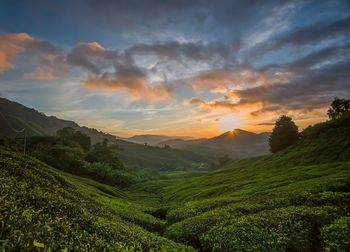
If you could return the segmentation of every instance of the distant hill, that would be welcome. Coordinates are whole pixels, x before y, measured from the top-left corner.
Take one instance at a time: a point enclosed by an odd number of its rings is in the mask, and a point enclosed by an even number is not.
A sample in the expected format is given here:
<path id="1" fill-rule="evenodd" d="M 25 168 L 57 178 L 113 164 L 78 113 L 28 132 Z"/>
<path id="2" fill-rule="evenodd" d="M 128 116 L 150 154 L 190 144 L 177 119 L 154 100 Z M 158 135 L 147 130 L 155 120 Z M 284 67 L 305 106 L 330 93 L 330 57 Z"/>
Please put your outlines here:
<path id="1" fill-rule="evenodd" d="M 120 138 L 120 139 L 135 143 L 151 145 L 153 146 L 158 145 L 162 142 L 171 140 L 176 139 L 189 140 L 194 138 L 187 136 L 174 136 L 160 135 L 156 135 L 146 134 L 144 135 L 136 135 L 129 138 Z"/>
<path id="2" fill-rule="evenodd" d="M 81 126 L 72 121 L 65 120 L 52 116 L 48 116 L 36 110 L 23 105 L 0 97 L 0 134 L 9 137 L 23 137 L 23 133 L 18 133 L 13 130 L 18 129 L 26 128 L 28 137 L 50 135 L 55 135 L 56 131 L 65 127 L 71 127 L 84 133 L 91 137 L 93 144 L 107 138 L 111 142 L 118 144 L 122 150 L 119 154 L 120 158 L 127 166 L 138 169 L 144 169 L 142 168 L 161 170 L 190 169 L 205 167 L 209 159 L 199 153 L 194 153 L 188 150 L 180 150 L 169 148 L 145 146 L 141 140 L 141 144 L 133 143 L 124 140 L 118 139 L 114 136 L 92 128 Z M 151 136 L 150 138 L 156 139 L 158 136 Z M 141 136 L 135 138 L 141 139 Z M 159 136 L 160 138 L 165 136 Z"/>
<path id="3" fill-rule="evenodd" d="M 176 148 L 189 150 L 197 153 L 201 153 L 206 156 L 219 157 L 228 154 L 232 158 L 240 158 L 258 156 L 262 155 L 269 154 L 269 150 L 268 141 L 269 133 L 262 133 L 258 134 L 246 131 L 239 129 L 234 129 L 236 130 L 229 131 L 215 137 L 207 139 L 186 140 L 180 139 L 176 139 L 164 141 L 158 144 L 161 145 L 167 145 Z"/>

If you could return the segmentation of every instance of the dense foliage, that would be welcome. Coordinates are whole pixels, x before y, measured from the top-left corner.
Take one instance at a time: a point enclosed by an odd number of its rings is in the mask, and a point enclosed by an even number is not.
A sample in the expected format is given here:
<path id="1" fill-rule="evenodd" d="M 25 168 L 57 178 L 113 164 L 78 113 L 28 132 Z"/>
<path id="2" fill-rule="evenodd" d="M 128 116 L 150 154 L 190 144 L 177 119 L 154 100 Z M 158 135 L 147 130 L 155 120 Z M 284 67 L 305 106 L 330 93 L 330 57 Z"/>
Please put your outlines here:
<path id="1" fill-rule="evenodd" d="M 67 127 L 57 131 L 57 136 L 42 136 L 32 137 L 27 140 L 28 144 L 27 145 L 28 153 L 42 161 L 58 169 L 62 170 L 81 176 L 88 177 L 107 184 L 121 187 L 125 187 L 135 180 L 135 174 L 124 166 L 118 157 L 117 152 L 120 149 L 114 144 L 110 144 L 106 138 L 102 143 L 97 143 L 90 148 L 91 143 L 90 138 L 86 135 L 69 127 Z"/>

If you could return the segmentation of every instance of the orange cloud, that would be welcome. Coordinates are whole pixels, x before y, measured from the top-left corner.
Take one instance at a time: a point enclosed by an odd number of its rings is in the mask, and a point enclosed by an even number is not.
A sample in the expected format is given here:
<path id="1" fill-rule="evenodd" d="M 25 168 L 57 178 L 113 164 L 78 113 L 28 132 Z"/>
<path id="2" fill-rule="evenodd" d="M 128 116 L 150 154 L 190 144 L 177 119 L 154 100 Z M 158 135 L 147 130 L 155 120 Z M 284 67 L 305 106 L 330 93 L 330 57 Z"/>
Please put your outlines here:
<path id="1" fill-rule="evenodd" d="M 0 38 L 0 74 L 4 73 L 5 72 L 10 69 L 14 68 L 13 62 L 18 55 L 19 54 L 25 50 L 24 42 L 32 41 L 34 39 L 27 34 L 25 33 L 18 33 L 16 34 L 9 34 L 1 35 Z"/>
<path id="2" fill-rule="evenodd" d="M 37 40 L 25 33 L 13 33 L 0 36 L 0 74 L 14 68 L 13 62 L 19 54 L 25 51 L 31 52 L 31 59 L 33 64 L 38 66 L 31 72 L 23 74 L 24 78 L 35 80 L 42 80 L 46 81 L 55 80 L 66 72 L 67 68 L 65 61 L 65 56 L 62 51 L 53 45 L 47 42 Z"/>
<path id="3" fill-rule="evenodd" d="M 246 88 L 258 86 L 269 85 L 276 83 L 280 83 L 285 82 L 289 80 L 289 73 L 279 73 L 271 74 L 259 71 L 247 70 L 221 69 L 205 72 L 195 77 L 188 79 L 187 82 L 194 90 L 199 90 L 205 88 L 209 88 L 212 92 L 217 93 L 223 93 L 231 88 Z"/>
<path id="4" fill-rule="evenodd" d="M 110 78 L 104 76 L 100 78 L 93 78 L 85 81 L 85 86 L 89 88 L 116 91 L 122 91 L 127 92 L 131 99 L 136 100 L 145 100 L 151 103 L 155 103 L 161 101 L 166 100 L 170 98 L 172 94 L 172 90 L 170 88 L 160 85 L 152 85 L 147 83 L 144 79 L 140 77 L 126 76 L 114 76 Z"/>
<path id="5" fill-rule="evenodd" d="M 249 102 L 242 100 L 240 100 L 236 102 L 232 102 L 231 100 L 219 101 L 215 101 L 207 102 L 200 99 L 200 98 L 195 97 L 188 100 L 186 100 L 182 103 L 186 106 L 194 106 L 192 105 L 198 106 L 200 110 L 205 112 L 222 111 L 232 111 L 249 110 L 258 109 L 262 107 L 262 102 L 260 101 L 255 101 Z"/>
<path id="6" fill-rule="evenodd" d="M 231 71 L 225 70 L 220 70 L 203 73 L 196 77 L 189 79 L 188 82 L 195 90 L 200 89 L 209 88 L 212 93 L 219 93 L 224 95 L 223 99 L 212 101 L 205 101 L 196 97 L 183 102 L 184 105 L 197 107 L 201 112 L 223 112 L 228 111 L 239 112 L 239 113 L 243 111 L 254 116 L 254 112 L 263 110 L 266 106 L 270 106 L 269 100 L 264 97 L 264 94 L 268 95 L 271 92 L 277 87 L 282 86 L 289 81 L 291 75 L 289 72 L 279 73 L 271 73 L 249 70 Z"/>
<path id="7" fill-rule="evenodd" d="M 76 46 L 81 50 L 88 51 L 92 53 L 97 53 L 97 54 L 106 52 L 106 49 L 101 45 L 97 42 L 93 42 L 89 43 L 80 43 Z"/>

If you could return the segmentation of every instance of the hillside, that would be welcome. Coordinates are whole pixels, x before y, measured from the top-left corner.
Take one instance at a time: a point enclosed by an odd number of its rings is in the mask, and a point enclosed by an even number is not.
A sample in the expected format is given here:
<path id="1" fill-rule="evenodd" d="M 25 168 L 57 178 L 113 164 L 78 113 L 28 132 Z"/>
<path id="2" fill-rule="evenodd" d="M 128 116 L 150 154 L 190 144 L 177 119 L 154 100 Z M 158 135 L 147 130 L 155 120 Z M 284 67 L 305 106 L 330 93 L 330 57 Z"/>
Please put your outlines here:
<path id="1" fill-rule="evenodd" d="M 105 138 L 110 140 L 114 140 L 115 136 L 110 135 L 92 128 L 84 127 L 79 126 L 78 124 L 72 121 L 60 119 L 54 116 L 47 116 L 43 113 L 31 108 L 26 107 L 21 104 L 0 97 L 0 111 L 3 116 L 0 115 L 0 134 L 5 136 L 12 137 L 23 137 L 23 134 L 18 133 L 14 132 L 11 128 L 18 129 L 26 128 L 27 136 L 50 135 L 54 135 L 56 131 L 65 127 L 70 127 L 76 130 L 78 130 L 90 136 L 93 143 L 101 141 Z"/>
<path id="2" fill-rule="evenodd" d="M 56 170 L 32 158 L 1 149 L 0 156 L 1 195 L 7 195 L 1 198 L 0 219 L 2 226 L 0 241 L 3 247 L 17 250 L 41 247 L 52 250 L 65 249 L 127 251 L 147 251 L 151 249 L 158 251 L 183 251 L 196 249 L 200 251 L 349 251 L 350 245 L 350 116 L 341 119 L 319 124 L 305 130 L 297 143 L 282 152 L 264 157 L 230 161 L 219 170 L 210 172 L 183 172 L 165 173 L 159 177 L 143 182 L 139 182 L 123 190 L 118 189 Z"/>
<path id="3" fill-rule="evenodd" d="M 0 251 L 21 251 L 25 250 L 50 251 L 101 251 L 105 250 L 112 251 L 136 251 L 152 249 L 156 251 L 174 251 L 178 250 L 191 251 L 189 247 L 171 241 L 158 235 L 164 227 L 165 222 L 150 215 L 155 209 L 142 204 L 132 202 L 124 192 L 112 187 L 95 182 L 91 180 L 78 177 L 56 170 L 30 157 L 19 155 L 1 148 L 0 153 L 0 184 L 1 194 L 0 221 L 1 225 L 0 238 Z"/>
<path id="4" fill-rule="evenodd" d="M 160 145 L 168 145 L 175 148 L 189 150 L 193 152 L 200 153 L 203 155 L 210 156 L 214 158 L 217 158 L 227 154 L 232 158 L 235 159 L 264 155 L 269 154 L 269 150 L 268 141 L 269 133 L 264 133 L 258 134 L 246 131 L 239 129 L 234 129 L 236 130 L 229 131 L 215 137 L 207 139 L 185 140 L 181 139 L 177 139 L 165 141 L 161 142 Z"/>

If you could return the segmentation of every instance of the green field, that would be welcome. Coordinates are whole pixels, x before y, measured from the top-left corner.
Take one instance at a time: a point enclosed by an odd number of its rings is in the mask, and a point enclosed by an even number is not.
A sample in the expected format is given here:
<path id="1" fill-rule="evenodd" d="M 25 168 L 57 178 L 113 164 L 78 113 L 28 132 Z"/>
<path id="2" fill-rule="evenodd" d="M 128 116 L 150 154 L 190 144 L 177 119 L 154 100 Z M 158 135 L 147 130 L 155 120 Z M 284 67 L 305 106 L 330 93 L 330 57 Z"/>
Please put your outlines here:
<path id="1" fill-rule="evenodd" d="M 1 246 L 4 251 L 35 250 L 44 251 L 104 251 L 311 251 L 350 251 L 350 117 L 344 118 L 320 124 L 305 130 L 296 144 L 281 152 L 272 155 L 228 162 L 218 170 L 203 172 L 187 172 L 183 171 L 163 173 L 122 189 L 106 185 L 55 169 L 33 158 L 12 151 L 2 147 L 0 157 L 0 221 L 1 229 L 0 234 Z"/>

